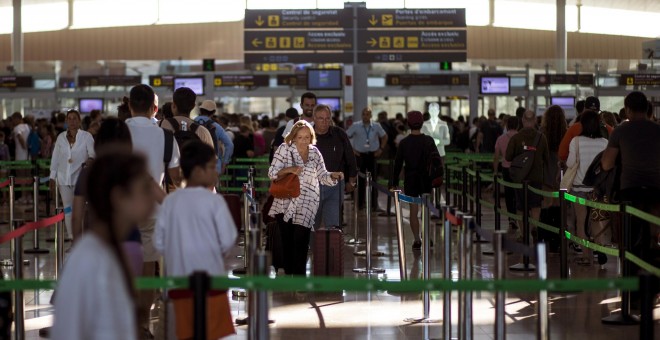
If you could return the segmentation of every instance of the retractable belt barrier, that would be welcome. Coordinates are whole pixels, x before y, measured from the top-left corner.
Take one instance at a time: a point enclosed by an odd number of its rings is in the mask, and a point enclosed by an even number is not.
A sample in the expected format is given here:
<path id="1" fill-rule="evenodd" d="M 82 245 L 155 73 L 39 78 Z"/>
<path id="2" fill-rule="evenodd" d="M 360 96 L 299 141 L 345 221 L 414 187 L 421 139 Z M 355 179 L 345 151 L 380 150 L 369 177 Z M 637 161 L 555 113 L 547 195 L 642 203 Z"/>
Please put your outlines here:
<path id="1" fill-rule="evenodd" d="M 609 212 L 629 214 L 652 224 L 660 225 L 660 217 L 651 214 L 627 205 L 612 204 L 592 201 L 581 197 L 565 193 L 563 199 L 568 202 L 585 206 L 591 208 Z M 621 249 L 604 246 L 594 242 L 580 238 L 567 231 L 562 234 L 559 228 L 546 224 L 531 218 L 529 220 L 530 224 L 556 234 L 571 242 L 589 249 L 613 256 L 619 256 Z M 660 276 L 660 269 L 644 261 L 630 252 L 624 251 L 625 259 L 654 275 Z M 545 191 L 528 185 L 528 191 L 545 198 L 557 198 L 561 199 L 561 193 L 556 191 Z M 496 182 L 505 187 L 519 190 L 523 190 L 524 184 L 508 182 L 497 176 Z M 472 195 L 468 195 L 468 200 L 477 201 L 483 206 L 488 208 L 495 209 L 495 204 Z M 503 216 L 519 221 L 523 221 L 523 215 L 513 214 L 498 208 L 498 213 Z M 463 172 L 463 168 L 459 166 L 446 166 L 448 170 L 456 172 Z M 462 195 L 462 190 L 450 189 L 447 191 L 453 194 Z M 488 238 L 488 231 L 481 230 L 486 234 L 478 233 L 491 242 L 493 237 Z M 470 169 L 466 169 L 466 173 L 470 176 L 477 176 L 476 172 Z M 534 252 L 529 249 L 523 253 L 533 254 Z M 508 247 L 508 251 L 520 252 Z M 521 250 L 523 248 L 513 247 Z M 453 174 L 446 174 L 447 177 Z M 479 175 L 483 178 L 483 174 Z M 511 247 L 511 243 L 507 246 Z"/>

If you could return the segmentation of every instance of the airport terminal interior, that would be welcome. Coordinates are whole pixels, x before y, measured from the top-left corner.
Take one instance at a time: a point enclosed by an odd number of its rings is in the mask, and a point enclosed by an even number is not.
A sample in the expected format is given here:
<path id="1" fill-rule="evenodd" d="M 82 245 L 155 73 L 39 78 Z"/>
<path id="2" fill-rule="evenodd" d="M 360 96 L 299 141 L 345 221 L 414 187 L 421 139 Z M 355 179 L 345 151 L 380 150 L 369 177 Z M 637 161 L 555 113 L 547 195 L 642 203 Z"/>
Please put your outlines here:
<path id="1" fill-rule="evenodd" d="M 223 339 L 660 339 L 660 160 L 660 135 L 654 130 L 660 119 L 660 0 L 290 0 L 278 2 L 259 0 L 0 0 L 0 339 L 212 339 L 222 318 Z M 100 177 L 78 193 L 79 174 L 93 173 L 111 153 L 94 151 L 105 138 L 119 138 L 124 128 L 151 175 L 155 166 L 158 208 L 197 186 L 206 187 L 223 199 L 185 202 L 200 211 L 192 224 L 162 220 L 162 212 L 130 225 L 142 244 L 132 254 L 116 236 L 114 214 L 104 225 L 91 200 L 92 185 L 112 182 Z M 135 306 L 104 305 L 110 290 L 57 303 L 58 280 L 77 271 L 69 268 L 91 237 L 106 237 L 118 256 L 110 261 L 129 282 L 125 295 Z M 141 263 L 164 224 L 202 238 L 185 228 L 209 228 L 201 214 L 217 216 L 226 213 L 212 250 L 180 240 L 184 256 L 224 265 L 216 270 L 224 279 L 188 282 L 188 274 L 169 276 L 168 243 L 157 261 Z M 212 167 L 186 169 L 202 151 L 184 147 L 205 138 L 212 138 Z M 166 137 L 147 140 L 133 125 L 140 119 Z M 281 178 L 295 178 L 296 194 L 282 194 Z M 77 273 L 80 287 L 90 287 L 103 278 Z M 213 185 L 202 185 L 194 176 L 213 168 Z M 57 324 L 57 316 L 69 313 L 82 313 L 76 321 Z M 225 292 L 230 305 L 218 312 L 215 297 Z M 183 112 L 183 94 L 192 96 L 189 113 Z M 146 91 L 149 101 L 140 112 L 140 91 Z M 227 250 L 219 245 L 232 236 L 237 240 Z M 116 190 L 99 193 L 114 203 Z M 144 309 L 144 293 L 156 289 Z M 125 280 L 116 276 L 106 279 L 121 286 Z M 129 268 L 138 253 L 138 273 Z M 296 260 L 305 270 L 288 271 Z M 94 224 L 109 227 L 105 235 Z M 123 321 L 136 328 L 125 332 Z"/>

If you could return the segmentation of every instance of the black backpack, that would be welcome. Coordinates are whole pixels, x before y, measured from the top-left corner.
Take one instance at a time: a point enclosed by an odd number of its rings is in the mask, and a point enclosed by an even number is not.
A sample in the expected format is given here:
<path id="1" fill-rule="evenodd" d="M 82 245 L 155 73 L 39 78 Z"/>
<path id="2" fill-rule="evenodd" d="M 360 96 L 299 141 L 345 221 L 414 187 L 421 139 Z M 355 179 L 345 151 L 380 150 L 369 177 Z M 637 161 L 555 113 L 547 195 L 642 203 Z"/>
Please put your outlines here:
<path id="1" fill-rule="evenodd" d="M 218 141 L 217 139 L 215 122 L 213 120 L 209 119 L 204 122 L 200 121 L 196 121 L 196 123 L 201 125 L 205 127 L 209 132 L 212 138 L 215 151 L 217 153 L 219 149 L 218 145 Z"/>
<path id="2" fill-rule="evenodd" d="M 186 131 L 181 130 L 181 124 L 174 118 L 166 118 L 167 122 L 171 125 L 174 131 L 173 133 L 179 147 L 184 147 L 185 143 L 191 140 L 200 140 L 199 136 L 197 136 L 196 132 L 200 125 L 193 122 L 189 123 Z"/>
<path id="3" fill-rule="evenodd" d="M 521 183 L 527 177 L 531 170 L 534 160 L 536 150 L 538 147 L 541 137 L 541 133 L 537 132 L 534 140 L 534 144 L 533 148 L 524 150 L 522 153 L 514 157 L 511 163 L 510 170 L 510 175 L 513 182 L 517 183 Z"/>

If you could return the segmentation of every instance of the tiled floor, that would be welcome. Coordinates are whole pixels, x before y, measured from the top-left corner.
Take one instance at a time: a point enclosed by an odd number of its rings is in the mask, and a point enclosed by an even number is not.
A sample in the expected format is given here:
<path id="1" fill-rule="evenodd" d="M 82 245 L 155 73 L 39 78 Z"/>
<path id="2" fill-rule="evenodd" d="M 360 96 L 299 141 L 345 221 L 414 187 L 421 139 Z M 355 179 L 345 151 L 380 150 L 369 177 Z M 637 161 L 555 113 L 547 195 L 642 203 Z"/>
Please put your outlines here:
<path id="1" fill-rule="evenodd" d="M 421 294 L 391 294 L 387 292 L 357 293 L 345 291 L 341 293 L 316 294 L 276 293 L 271 294 L 270 318 L 276 322 L 271 327 L 271 339 L 441 339 L 442 323 L 422 324 L 408 324 L 403 319 L 422 316 Z M 550 326 L 552 339 L 638 339 L 638 326 L 608 326 L 601 323 L 600 319 L 618 310 L 619 304 L 616 291 L 605 292 L 550 295 Z M 506 307 L 507 339 L 530 339 L 536 336 L 536 309 L 537 296 L 533 294 L 508 294 Z M 373 258 L 373 265 L 387 269 L 380 277 L 392 280 L 399 280 L 395 217 L 383 217 L 373 214 L 374 250 L 382 251 L 386 256 Z M 52 323 L 52 307 L 49 302 L 52 291 L 41 291 L 37 294 L 25 292 L 27 339 L 39 339 L 37 330 Z M 492 339 L 494 318 L 493 294 L 474 292 L 474 327 L 475 339 Z M 52 229 L 40 235 L 42 247 L 50 248 L 52 253 L 44 255 L 24 255 L 32 262 L 24 268 L 24 278 L 54 278 L 54 261 L 53 244 L 43 241 L 52 235 Z M 611 258 L 603 271 L 596 266 L 584 267 L 570 264 L 571 278 L 599 277 L 617 277 L 617 259 Z M 482 254 L 482 250 L 491 249 L 489 244 L 475 244 L 474 256 L 476 264 L 473 270 L 476 279 L 493 277 L 493 258 Z M 410 277 L 420 277 L 421 256 L 411 250 L 412 237 L 405 221 L 407 268 Z M 352 272 L 352 268 L 365 266 L 365 257 L 352 256 L 355 250 L 365 250 L 364 246 L 346 246 L 344 273 L 345 277 L 365 277 Z M 432 293 L 431 318 L 442 320 L 442 293 Z M 440 249 L 436 247 L 431 253 L 432 277 L 440 277 L 441 259 Z M 551 278 L 558 278 L 558 255 L 549 254 L 548 263 Z M 232 300 L 232 309 L 235 317 L 244 317 L 246 309 L 245 301 Z M 454 294 L 452 303 L 453 331 L 457 338 L 457 294 Z M 346 229 L 348 239 L 353 233 L 351 202 L 347 202 L 346 214 L 349 223 Z M 507 278 L 532 278 L 536 274 L 507 271 Z M 483 221 L 484 228 L 493 228 L 493 214 L 485 210 Z M 244 339 L 248 336 L 246 326 L 237 327 L 238 334 L 229 339 Z M 360 235 L 365 238 L 364 213 L 360 214 Z M 233 256 L 228 264 L 232 267 L 242 266 L 242 261 Z M 0 258 L 6 258 L 9 253 L 8 245 L 0 247 Z M 521 258 L 517 255 L 509 255 L 508 264 L 518 263 Z M 24 248 L 32 247 L 31 237 L 26 237 Z M 655 319 L 660 320 L 660 308 L 655 309 Z M 238 255 L 243 249 L 236 247 L 234 255 Z M 8 229 L 5 224 L 0 230 L 3 234 Z M 11 277 L 10 271 L 5 271 L 5 278 Z M 660 326 L 657 332 L 656 339 L 660 339 Z"/>

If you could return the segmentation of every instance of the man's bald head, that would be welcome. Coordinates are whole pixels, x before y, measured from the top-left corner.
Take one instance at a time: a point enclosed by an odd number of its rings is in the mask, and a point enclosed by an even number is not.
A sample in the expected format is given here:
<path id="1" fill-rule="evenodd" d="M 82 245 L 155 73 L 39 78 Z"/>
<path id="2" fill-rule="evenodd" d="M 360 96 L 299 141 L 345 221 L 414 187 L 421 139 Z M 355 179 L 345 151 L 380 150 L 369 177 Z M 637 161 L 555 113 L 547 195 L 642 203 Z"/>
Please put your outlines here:
<path id="1" fill-rule="evenodd" d="M 522 119 L 522 123 L 523 127 L 528 128 L 533 128 L 536 126 L 537 120 L 535 112 L 534 112 L 530 110 L 526 110 L 523 114 Z"/>

